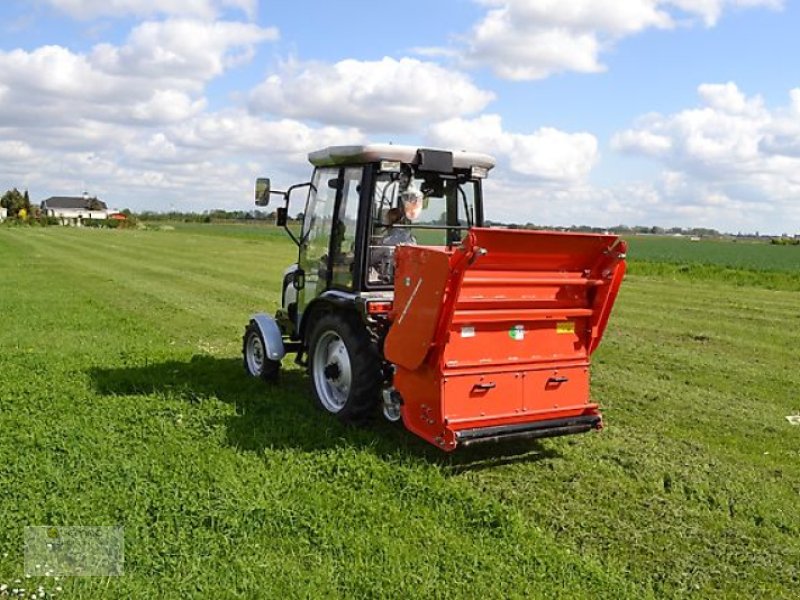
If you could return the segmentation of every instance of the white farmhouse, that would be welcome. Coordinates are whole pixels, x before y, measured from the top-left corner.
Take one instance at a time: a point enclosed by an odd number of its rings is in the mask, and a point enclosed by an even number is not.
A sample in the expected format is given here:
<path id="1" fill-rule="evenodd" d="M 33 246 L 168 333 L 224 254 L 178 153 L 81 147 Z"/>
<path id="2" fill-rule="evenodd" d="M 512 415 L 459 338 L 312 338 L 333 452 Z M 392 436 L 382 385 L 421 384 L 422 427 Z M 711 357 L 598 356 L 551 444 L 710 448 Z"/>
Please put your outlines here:
<path id="1" fill-rule="evenodd" d="M 80 226 L 85 219 L 106 220 L 109 212 L 106 204 L 95 197 L 90 197 L 86 193 L 79 197 L 65 197 L 59 196 L 51 197 L 41 202 L 42 215 L 59 219 L 62 225 L 75 225 Z"/>
<path id="2" fill-rule="evenodd" d="M 0 222 L 4 221 L 7 217 L 7 209 L 3 207 L 0 207 Z"/>

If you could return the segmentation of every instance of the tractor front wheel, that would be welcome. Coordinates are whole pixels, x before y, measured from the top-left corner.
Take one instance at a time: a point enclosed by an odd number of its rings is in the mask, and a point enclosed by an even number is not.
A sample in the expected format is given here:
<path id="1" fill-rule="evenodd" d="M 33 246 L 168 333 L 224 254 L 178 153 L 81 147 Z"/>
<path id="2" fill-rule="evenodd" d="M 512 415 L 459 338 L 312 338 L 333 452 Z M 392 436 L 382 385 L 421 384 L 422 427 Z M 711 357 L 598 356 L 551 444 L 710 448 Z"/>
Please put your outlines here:
<path id="1" fill-rule="evenodd" d="M 365 328 L 349 315 L 331 313 L 323 316 L 315 323 L 310 337 L 308 366 L 312 391 L 319 406 L 344 422 L 352 423 L 363 421 L 374 412 L 378 401 L 382 375 L 378 353 Z"/>
<path id="2" fill-rule="evenodd" d="M 273 382 L 277 380 L 281 362 L 267 358 L 266 346 L 261 331 L 255 322 L 251 320 L 246 329 L 243 338 L 243 362 L 246 372 L 251 376 L 260 378 L 268 382 Z"/>

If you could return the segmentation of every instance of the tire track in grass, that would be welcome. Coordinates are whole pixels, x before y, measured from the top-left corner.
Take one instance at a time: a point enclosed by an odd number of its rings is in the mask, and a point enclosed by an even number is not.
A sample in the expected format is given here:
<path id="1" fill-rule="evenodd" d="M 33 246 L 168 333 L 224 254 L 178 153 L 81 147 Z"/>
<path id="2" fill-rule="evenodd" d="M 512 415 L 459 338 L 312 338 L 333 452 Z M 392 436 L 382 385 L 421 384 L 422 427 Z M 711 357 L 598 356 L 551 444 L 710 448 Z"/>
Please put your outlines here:
<path id="1" fill-rule="evenodd" d="M 110 236 L 119 236 L 115 239 L 88 236 L 84 239 L 74 235 L 68 237 L 83 246 L 91 246 L 106 253 L 111 252 L 115 255 L 123 255 L 129 258 L 148 262 L 161 261 L 167 256 L 171 264 L 213 277 L 236 283 L 249 278 L 262 284 L 267 280 L 271 281 L 282 275 L 284 267 L 294 260 L 284 246 L 272 243 L 256 252 L 250 248 L 244 248 L 242 241 L 234 239 L 232 245 L 227 245 L 224 249 L 207 244 L 187 252 L 181 252 L 186 235 L 176 234 L 169 239 L 169 244 L 156 244 L 158 235 L 148 238 L 128 238 L 130 232 L 112 232 L 106 232 Z M 285 260 L 285 264 L 270 264 L 264 260 L 264 254 L 270 251 L 277 252 Z M 254 263 L 259 264 L 259 269 L 253 269 L 246 266 Z M 210 253 L 214 253 L 214 261 L 205 260 Z"/>
<path id="2" fill-rule="evenodd" d="M 684 282 L 644 281 L 639 279 L 632 281 L 640 294 L 657 294 L 660 303 L 654 306 L 663 305 L 664 309 L 672 308 L 685 309 L 687 300 L 694 306 L 716 311 L 726 316 L 738 314 L 747 309 L 756 317 L 768 312 L 796 314 L 800 301 L 800 293 L 780 290 L 764 290 L 756 288 L 743 289 L 721 284 L 709 285 L 696 282 Z M 629 291 L 624 283 L 619 297 L 624 298 Z M 650 304 L 651 310 L 654 305 Z"/>
<path id="3" fill-rule="evenodd" d="M 742 290 L 718 286 L 703 290 L 714 297 L 700 299 L 707 310 L 697 310 L 696 285 L 635 281 L 620 298 L 609 332 L 595 362 L 593 388 L 599 398 L 614 397 L 614 411 L 606 411 L 608 432 L 618 433 L 621 447 L 609 456 L 616 460 L 623 451 L 630 474 L 655 472 L 651 492 L 657 497 L 677 489 L 678 496 L 665 504 L 664 518 L 671 522 L 663 537 L 663 546 L 653 544 L 648 561 L 664 583 L 664 596 L 680 596 L 693 590 L 693 578 L 734 593 L 723 572 L 735 581 L 748 570 L 745 596 L 759 595 L 758 590 L 772 589 L 774 597 L 791 597 L 792 580 L 797 582 L 799 511 L 783 512 L 782 507 L 799 507 L 798 489 L 790 483 L 800 480 L 800 469 L 795 457 L 800 455 L 797 439 L 782 421 L 791 400 L 784 394 L 784 404 L 772 397 L 766 405 L 750 400 L 771 389 L 798 390 L 797 370 L 787 367 L 797 362 L 797 347 L 786 318 L 792 314 L 792 292 L 779 293 L 783 301 L 766 310 L 787 311 L 769 322 L 770 328 L 742 326 L 741 309 L 720 314 L 707 311 L 719 303 L 737 302 Z M 671 537 L 686 536 L 685 525 L 696 523 L 690 537 L 700 562 L 683 573 L 678 565 L 666 566 L 657 556 L 658 550 L 675 544 Z M 686 345 L 675 338 L 686 329 L 712 333 L 711 339 Z M 707 371 L 705 378 L 684 387 L 681 376 L 694 377 L 692 367 Z M 717 562 L 704 560 L 706 538 L 723 550 L 710 552 Z M 773 293 L 759 290 L 747 297 L 753 302 L 773 297 Z M 635 517 L 639 527 L 654 528 L 646 513 Z M 668 320 L 652 315 L 664 305 Z M 773 530 L 755 524 L 768 519 L 773 520 Z M 637 506 L 625 508 L 628 519 L 635 516 Z M 776 365 L 787 365 L 782 375 L 774 376 Z M 707 469 L 707 474 L 686 474 L 693 468 Z M 627 541 L 621 540 L 617 551 L 625 554 Z M 740 514 L 736 525 L 731 525 L 732 514 Z M 734 539 L 726 538 L 732 529 L 739 532 Z M 703 352 L 704 344 L 711 344 L 713 352 Z M 669 288 L 672 298 L 659 294 Z M 767 581 L 775 582 L 769 587 L 760 587 Z M 661 457 L 673 455 L 677 462 Z"/>
<path id="4" fill-rule="evenodd" d="M 55 245 L 75 253 L 70 256 L 58 257 L 59 262 L 80 266 L 86 275 L 92 273 L 104 278 L 106 282 L 121 286 L 135 293 L 145 289 L 145 294 L 171 306 L 175 309 L 193 315 L 196 321 L 211 322 L 218 326 L 223 322 L 233 323 L 234 314 L 250 315 L 252 311 L 254 299 L 259 299 L 256 293 L 247 293 L 241 290 L 237 293 L 229 293 L 225 286 L 210 282 L 205 278 L 198 278 L 193 276 L 181 277 L 183 273 L 173 269 L 140 265 L 116 259 L 102 260 L 93 260 L 86 257 L 87 253 L 59 241 Z M 224 299 L 217 299 L 210 296 L 202 286 L 192 285 L 193 281 L 197 283 L 208 284 L 215 288 L 218 294 L 224 294 Z M 232 299 L 240 299 L 247 296 L 248 303 L 241 301 L 237 303 Z M 131 267 L 123 271 L 119 266 Z M 245 317 L 237 317 L 242 322 Z"/>
<path id="5" fill-rule="evenodd" d="M 618 419 L 626 422 L 630 416 L 639 424 L 656 416 L 668 430 L 666 434 L 683 438 L 691 436 L 728 452 L 744 452 L 760 461 L 764 451 L 778 449 L 782 443 L 791 442 L 792 432 L 784 427 L 784 416 L 796 409 L 797 397 L 791 392 L 800 386 L 800 373 L 791 366 L 796 362 L 792 355 L 778 351 L 760 354 L 753 347 L 754 334 L 726 340 L 695 343 L 665 343 L 663 333 L 656 325 L 645 328 L 638 326 L 633 335 L 629 333 L 607 339 L 603 352 L 595 362 L 593 386 L 599 398 L 609 397 L 620 398 L 615 404 L 621 412 L 615 412 Z M 778 346 L 793 345 L 789 335 L 772 341 Z M 734 440 L 736 445 L 725 450 Z"/>
<path id="6" fill-rule="evenodd" d="M 140 236 L 122 239 L 126 241 L 137 242 L 137 247 L 153 247 L 196 265 L 199 258 L 205 258 L 209 250 L 215 252 L 213 260 L 208 262 L 209 269 L 218 267 L 223 272 L 232 270 L 238 271 L 251 261 L 258 261 L 257 253 L 263 257 L 266 250 L 277 251 L 281 258 L 280 264 L 275 265 L 275 270 L 282 272 L 284 260 L 287 264 L 296 261 L 297 248 L 286 241 L 268 238 L 258 243 L 248 239 L 232 238 L 221 238 L 184 233 L 179 230 L 172 232 L 140 232 Z M 262 261 L 262 265 L 269 266 L 267 261 Z M 253 270 L 248 266 L 248 273 Z"/>
<path id="7" fill-rule="evenodd" d="M 54 239 L 50 238 L 49 242 L 69 251 L 74 255 L 79 255 L 85 258 L 94 257 L 96 263 L 113 266 L 122 273 L 126 273 L 132 270 L 142 273 L 152 274 L 154 278 L 163 279 L 169 279 L 179 283 L 183 282 L 194 283 L 206 292 L 213 290 L 217 295 L 224 293 L 226 297 L 233 296 L 241 298 L 251 298 L 257 295 L 252 286 L 245 284 L 223 281 L 218 277 L 197 273 L 196 266 L 191 270 L 175 265 L 169 257 L 154 263 L 157 257 L 151 257 L 147 260 L 126 258 L 119 254 L 108 257 L 102 247 L 94 247 L 90 245 L 83 245 L 79 239 L 72 242 L 62 239 Z"/>
<path id="8" fill-rule="evenodd" d="M 170 336 L 173 340 L 185 338 L 187 331 L 207 331 L 210 327 L 219 333 L 226 327 L 222 320 L 227 312 L 219 312 L 214 316 L 214 309 L 200 310 L 200 304 L 186 301 L 186 294 L 175 290 L 174 286 L 156 285 L 152 277 L 138 276 L 133 273 L 126 273 L 124 277 L 120 277 L 116 274 L 85 260 L 69 257 L 57 260 L 63 268 L 75 269 L 76 280 L 99 275 L 101 280 L 92 287 L 96 298 L 104 297 L 106 302 L 143 322 L 147 322 L 161 330 L 170 332 Z"/>
<path id="9" fill-rule="evenodd" d="M 775 591 L 768 597 L 790 597 L 796 563 L 785 559 L 797 554 L 797 544 L 790 531 L 776 535 L 777 529 L 757 526 L 752 517 L 774 514 L 775 508 L 791 498 L 785 487 L 782 493 L 758 483 L 759 477 L 735 464 L 721 463 L 717 453 L 701 444 L 659 439 L 649 431 L 644 437 L 635 429 L 615 430 L 590 445 L 558 443 L 569 448 L 553 470 L 545 470 L 522 464 L 474 473 L 473 480 L 495 494 L 502 494 L 538 523 L 564 540 L 570 540 L 585 555 L 604 557 L 618 564 L 642 584 L 650 582 L 659 597 L 684 597 L 688 594 L 704 597 L 759 596 L 767 584 Z M 588 528 L 578 516 L 588 516 L 593 526 Z M 768 502 L 761 502 L 762 494 L 772 495 Z"/>
<path id="10" fill-rule="evenodd" d="M 607 365 L 624 361 L 630 378 L 677 390 L 687 399 L 681 418 L 695 417 L 704 422 L 708 419 L 708 410 L 723 413 L 730 407 L 747 400 L 744 411 L 752 416 L 751 426 L 759 426 L 759 412 L 769 414 L 773 420 L 782 418 L 796 400 L 787 391 L 800 385 L 800 373 L 791 367 L 800 357 L 790 331 L 782 327 L 770 335 L 761 328 L 736 330 L 731 323 L 741 324 L 736 318 L 726 319 L 698 313 L 693 321 L 686 318 L 665 323 L 645 313 L 629 315 L 625 306 L 620 306 L 621 312 L 616 315 L 619 334 L 611 333 L 596 357 L 595 380 L 602 383 Z M 704 332 L 697 339 L 685 334 L 690 331 Z M 708 399 L 711 390 L 717 397 Z M 740 427 L 747 429 L 748 424 L 743 423 Z"/>
<path id="11" fill-rule="evenodd" d="M 62 267 L 74 272 L 72 279 L 78 281 L 94 282 L 93 300 L 98 304 L 113 308 L 113 312 L 130 326 L 135 322 L 137 326 L 148 322 L 150 327 L 167 335 L 171 344 L 177 344 L 181 347 L 190 347 L 196 352 L 224 352 L 237 354 L 240 346 L 241 330 L 252 309 L 236 313 L 231 304 L 229 295 L 225 294 L 224 307 L 207 309 L 211 316 L 196 309 L 195 298 L 204 296 L 201 291 L 191 289 L 191 301 L 186 301 L 187 295 L 181 292 L 175 297 L 175 278 L 168 278 L 166 293 L 155 287 L 152 274 L 140 274 L 136 271 L 126 272 L 117 268 L 111 263 L 95 260 L 87 260 L 79 248 L 73 256 L 56 254 L 63 260 Z M 50 239 L 38 240 L 49 248 Z M 212 322 L 213 335 L 209 335 L 208 321 Z M 120 288 L 124 288 L 128 291 L 120 294 Z M 226 323 L 226 314 L 231 316 Z"/>
<path id="12" fill-rule="evenodd" d="M 695 348 L 702 349 L 702 343 L 723 342 L 745 347 L 745 352 L 772 353 L 786 354 L 787 350 L 800 358 L 800 349 L 789 343 L 793 335 L 792 323 L 800 318 L 800 296 L 793 298 L 789 292 L 786 305 L 774 308 L 765 306 L 756 321 L 747 307 L 732 307 L 726 301 L 720 302 L 730 290 L 719 288 L 715 293 L 715 302 L 724 308 L 705 303 L 703 299 L 698 299 L 690 286 L 675 290 L 676 298 L 672 299 L 659 287 L 644 290 L 634 285 L 620 296 L 619 303 L 615 310 L 609 330 L 612 334 L 623 325 L 634 324 L 639 327 L 657 328 L 672 337 L 677 341 L 692 342 Z M 661 302 L 668 307 L 660 310 Z M 795 306 L 791 305 L 791 300 L 796 300 Z M 753 301 L 758 301 L 759 296 L 755 296 Z"/>

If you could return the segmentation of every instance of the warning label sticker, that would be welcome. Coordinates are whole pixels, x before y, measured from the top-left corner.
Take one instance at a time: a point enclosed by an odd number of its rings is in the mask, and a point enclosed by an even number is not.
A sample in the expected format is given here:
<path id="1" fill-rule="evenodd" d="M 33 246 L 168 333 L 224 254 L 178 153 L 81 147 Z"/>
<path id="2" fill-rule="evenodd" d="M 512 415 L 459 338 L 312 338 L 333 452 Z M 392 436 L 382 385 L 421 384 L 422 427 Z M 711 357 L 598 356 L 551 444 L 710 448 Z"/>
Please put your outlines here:
<path id="1" fill-rule="evenodd" d="M 557 322 L 556 326 L 556 330 L 557 334 L 575 334 L 575 321 L 560 321 L 562 322 Z"/>
<path id="2" fill-rule="evenodd" d="M 514 340 L 519 341 L 524 340 L 525 330 L 523 325 L 514 325 L 509 331 L 509 336 Z"/>

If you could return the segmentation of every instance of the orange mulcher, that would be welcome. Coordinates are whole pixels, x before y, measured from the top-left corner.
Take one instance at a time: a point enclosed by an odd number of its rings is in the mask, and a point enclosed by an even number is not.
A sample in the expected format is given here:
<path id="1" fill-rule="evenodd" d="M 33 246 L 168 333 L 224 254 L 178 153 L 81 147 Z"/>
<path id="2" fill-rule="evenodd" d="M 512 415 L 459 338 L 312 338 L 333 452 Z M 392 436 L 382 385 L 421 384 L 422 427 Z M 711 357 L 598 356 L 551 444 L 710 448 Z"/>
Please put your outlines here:
<path id="1" fill-rule="evenodd" d="M 485 229 L 472 229 L 461 246 L 453 250 L 407 246 L 398 249 L 392 322 L 385 343 L 385 357 L 396 366 L 394 384 L 403 399 L 402 420 L 409 430 L 446 450 L 480 441 L 553 436 L 602 428 L 598 405 L 589 398 L 589 361 L 602 336 L 625 271 L 625 244 L 615 236 Z"/>

